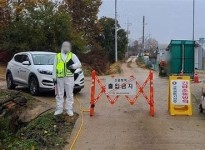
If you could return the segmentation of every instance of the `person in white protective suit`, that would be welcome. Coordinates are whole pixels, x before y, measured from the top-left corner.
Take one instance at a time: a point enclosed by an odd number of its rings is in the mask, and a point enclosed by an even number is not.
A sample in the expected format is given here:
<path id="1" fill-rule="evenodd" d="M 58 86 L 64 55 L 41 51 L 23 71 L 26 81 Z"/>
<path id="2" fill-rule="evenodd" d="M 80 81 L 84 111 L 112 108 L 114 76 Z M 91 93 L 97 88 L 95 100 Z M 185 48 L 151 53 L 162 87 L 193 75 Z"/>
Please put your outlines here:
<path id="1" fill-rule="evenodd" d="M 74 101 L 73 97 L 74 79 L 74 70 L 80 68 L 81 68 L 81 64 L 78 58 L 75 54 L 71 52 L 71 43 L 67 41 L 64 41 L 61 48 L 61 53 L 58 53 L 55 58 L 53 70 L 53 77 L 55 86 L 56 100 L 56 109 L 54 115 L 59 115 L 63 113 L 64 107 L 64 92 L 66 92 L 66 96 L 65 109 L 67 113 L 69 116 L 73 116 L 73 105 Z"/>

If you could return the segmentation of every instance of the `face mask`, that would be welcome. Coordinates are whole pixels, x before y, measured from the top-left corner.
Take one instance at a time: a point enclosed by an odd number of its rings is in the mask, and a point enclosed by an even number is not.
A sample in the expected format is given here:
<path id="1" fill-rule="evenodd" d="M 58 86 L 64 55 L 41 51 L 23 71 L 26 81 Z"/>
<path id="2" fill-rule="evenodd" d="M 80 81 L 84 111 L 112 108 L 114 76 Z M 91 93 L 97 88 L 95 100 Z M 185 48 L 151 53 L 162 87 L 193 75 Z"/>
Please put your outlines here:
<path id="1" fill-rule="evenodd" d="M 69 53 L 71 51 L 71 47 L 70 43 L 66 42 L 64 42 L 62 46 L 62 51 L 65 53 Z"/>
<path id="2" fill-rule="evenodd" d="M 63 48 L 63 52 L 65 53 L 69 53 L 70 51 L 71 50 L 67 48 Z"/>

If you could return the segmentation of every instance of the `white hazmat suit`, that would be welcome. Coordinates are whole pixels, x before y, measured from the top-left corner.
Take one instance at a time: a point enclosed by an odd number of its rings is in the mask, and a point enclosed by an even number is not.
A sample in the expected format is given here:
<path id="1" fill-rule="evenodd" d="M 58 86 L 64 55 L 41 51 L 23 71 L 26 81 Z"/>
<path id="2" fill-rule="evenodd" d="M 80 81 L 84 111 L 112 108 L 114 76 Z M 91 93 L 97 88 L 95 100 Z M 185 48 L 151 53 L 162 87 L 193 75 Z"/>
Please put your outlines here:
<path id="1" fill-rule="evenodd" d="M 59 78 L 56 75 L 56 70 L 57 56 L 56 56 L 53 67 L 53 78 L 56 83 L 56 109 L 54 115 L 58 115 L 63 113 L 64 105 L 64 92 L 66 92 L 66 96 L 65 109 L 67 113 L 69 116 L 73 116 L 73 105 L 74 101 L 73 96 L 74 80 L 74 76 Z M 68 54 L 71 52 L 71 46 L 70 42 L 66 41 L 64 42 L 63 43 L 61 49 L 61 56 L 62 60 L 66 63 L 67 55 Z M 72 57 L 73 65 L 72 65 L 68 68 L 72 69 L 76 69 L 81 68 L 81 64 L 78 58 L 75 54 L 72 53 Z"/>

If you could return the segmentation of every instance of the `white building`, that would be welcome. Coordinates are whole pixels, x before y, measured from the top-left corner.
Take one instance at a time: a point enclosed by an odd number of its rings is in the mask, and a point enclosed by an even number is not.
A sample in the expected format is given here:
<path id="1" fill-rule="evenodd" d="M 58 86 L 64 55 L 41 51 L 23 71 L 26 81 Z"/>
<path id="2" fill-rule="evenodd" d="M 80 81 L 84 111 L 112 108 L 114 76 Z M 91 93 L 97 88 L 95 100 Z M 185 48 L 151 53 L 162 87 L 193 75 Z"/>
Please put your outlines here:
<path id="1" fill-rule="evenodd" d="M 200 38 L 200 39 L 196 41 L 195 54 L 195 69 L 201 70 L 205 70 L 205 40 L 204 38 Z"/>

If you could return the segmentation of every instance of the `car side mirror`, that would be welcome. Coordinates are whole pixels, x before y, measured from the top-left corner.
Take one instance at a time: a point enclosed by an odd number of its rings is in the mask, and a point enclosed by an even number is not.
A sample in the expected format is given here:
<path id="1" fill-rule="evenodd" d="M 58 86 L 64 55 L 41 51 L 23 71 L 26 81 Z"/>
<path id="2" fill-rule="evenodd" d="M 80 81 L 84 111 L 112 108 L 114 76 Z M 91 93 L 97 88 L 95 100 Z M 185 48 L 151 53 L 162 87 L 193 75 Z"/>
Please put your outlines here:
<path id="1" fill-rule="evenodd" d="M 25 65 L 30 65 L 30 62 L 28 61 L 23 61 L 22 64 Z"/>

